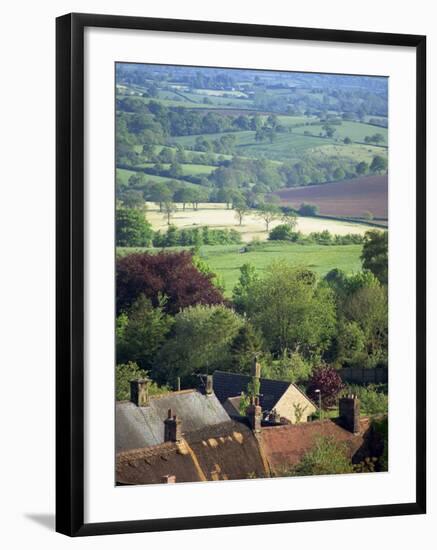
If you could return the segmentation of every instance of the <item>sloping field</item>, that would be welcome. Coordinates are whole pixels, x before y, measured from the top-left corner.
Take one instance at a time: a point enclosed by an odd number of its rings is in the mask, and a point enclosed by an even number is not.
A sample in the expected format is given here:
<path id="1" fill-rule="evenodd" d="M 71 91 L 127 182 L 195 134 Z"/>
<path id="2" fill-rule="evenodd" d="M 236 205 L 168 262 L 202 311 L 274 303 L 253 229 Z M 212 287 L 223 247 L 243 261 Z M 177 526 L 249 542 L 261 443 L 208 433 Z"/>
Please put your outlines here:
<path id="1" fill-rule="evenodd" d="M 367 176 L 335 183 L 284 189 L 275 193 L 280 197 L 282 204 L 297 207 L 303 202 L 318 205 L 321 215 L 353 217 L 361 217 L 364 212 L 371 212 L 375 218 L 388 219 L 388 179 L 386 174 L 382 176 Z"/>

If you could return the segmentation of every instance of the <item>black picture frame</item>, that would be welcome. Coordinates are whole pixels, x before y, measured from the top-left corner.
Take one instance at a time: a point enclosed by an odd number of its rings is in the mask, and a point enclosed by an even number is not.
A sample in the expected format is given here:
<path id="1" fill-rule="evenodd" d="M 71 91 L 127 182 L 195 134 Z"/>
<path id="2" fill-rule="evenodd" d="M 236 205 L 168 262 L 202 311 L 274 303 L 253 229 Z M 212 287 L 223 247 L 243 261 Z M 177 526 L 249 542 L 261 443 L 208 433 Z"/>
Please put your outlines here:
<path id="1" fill-rule="evenodd" d="M 57 341 L 56 422 L 56 531 L 71 536 L 78 536 L 251 525 L 420 514 L 426 512 L 426 375 L 426 309 L 426 207 L 426 36 L 214 22 L 86 14 L 68 14 L 56 19 L 56 116 L 57 242 L 56 337 Z M 414 502 L 380 505 L 193 517 L 182 517 L 101 523 L 84 523 L 84 155 L 84 31 L 85 27 L 96 27 L 271 38 L 399 46 L 415 49 L 417 63 L 416 86 L 416 153 L 417 157 L 416 186 L 417 206 L 416 275 L 417 279 L 416 296 L 417 347 L 416 356 L 416 498 Z"/>

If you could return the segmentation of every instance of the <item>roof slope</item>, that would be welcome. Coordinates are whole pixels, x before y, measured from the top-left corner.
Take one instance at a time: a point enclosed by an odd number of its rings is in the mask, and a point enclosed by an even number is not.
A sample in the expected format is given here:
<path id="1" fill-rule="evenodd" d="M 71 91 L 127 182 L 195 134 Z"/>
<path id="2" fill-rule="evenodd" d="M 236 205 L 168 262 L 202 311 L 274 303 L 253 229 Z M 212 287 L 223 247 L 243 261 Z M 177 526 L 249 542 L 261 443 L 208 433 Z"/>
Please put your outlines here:
<path id="1" fill-rule="evenodd" d="M 242 392 L 247 392 L 247 387 L 252 377 L 247 375 L 225 372 L 216 370 L 213 375 L 213 382 L 214 392 L 221 403 L 224 403 L 228 398 L 240 396 Z M 260 404 L 263 410 L 272 410 L 291 384 L 290 382 L 260 378 Z"/>
<path id="2" fill-rule="evenodd" d="M 259 442 L 272 470 L 277 474 L 298 464 L 306 452 L 310 450 L 319 436 L 333 437 L 336 441 L 345 443 L 351 458 L 363 447 L 370 424 L 369 419 L 362 419 L 360 423 L 361 427 L 360 433 L 355 435 L 344 429 L 332 420 L 326 420 L 264 428 L 259 437 Z"/>
<path id="3" fill-rule="evenodd" d="M 167 417 L 169 408 L 182 420 L 182 433 L 188 433 L 208 426 L 212 426 L 231 420 L 215 395 L 204 395 L 194 390 L 185 390 L 151 398 L 148 407 L 138 407 L 129 401 L 117 402 L 116 407 L 116 451 L 120 451 L 156 445 L 164 442 L 164 421 Z"/>
<path id="4" fill-rule="evenodd" d="M 195 432 L 189 432 L 180 443 L 169 442 L 142 449 L 136 449 L 118 453 L 116 459 L 116 480 L 118 484 L 142 484 L 163 483 L 163 476 L 175 476 L 177 482 L 183 482 L 231 480 L 266 477 L 268 473 L 268 465 L 261 455 L 257 440 L 250 429 L 242 423 L 230 421 L 218 425 L 211 426 Z"/>
<path id="5" fill-rule="evenodd" d="M 205 480 L 195 463 L 190 453 L 183 442 L 179 443 L 168 442 L 151 447 L 123 452 L 117 455 L 116 468 L 116 483 L 124 485 L 129 485 L 163 483 L 164 476 L 175 476 L 178 482 L 200 481 Z"/>
<path id="6" fill-rule="evenodd" d="M 197 459 L 199 464 L 208 480 L 231 480 L 266 477 L 268 475 L 267 464 L 261 455 L 257 440 L 250 428 L 241 422 L 231 421 L 218 426 L 211 427 L 188 434 L 186 438 Z"/>

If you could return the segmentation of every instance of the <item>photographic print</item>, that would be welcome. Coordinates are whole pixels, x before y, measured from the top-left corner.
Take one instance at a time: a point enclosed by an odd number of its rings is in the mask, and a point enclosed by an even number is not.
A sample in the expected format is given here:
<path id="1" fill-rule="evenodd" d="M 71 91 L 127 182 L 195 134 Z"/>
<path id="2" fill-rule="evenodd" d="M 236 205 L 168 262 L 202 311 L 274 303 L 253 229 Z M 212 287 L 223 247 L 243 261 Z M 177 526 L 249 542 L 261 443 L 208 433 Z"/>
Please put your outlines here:
<path id="1" fill-rule="evenodd" d="M 139 485 L 321 475 L 379 473 L 388 471 L 388 146 L 388 78 L 380 76 L 316 73 L 116 62 L 115 67 L 116 217 L 116 366 L 115 484 Z"/>

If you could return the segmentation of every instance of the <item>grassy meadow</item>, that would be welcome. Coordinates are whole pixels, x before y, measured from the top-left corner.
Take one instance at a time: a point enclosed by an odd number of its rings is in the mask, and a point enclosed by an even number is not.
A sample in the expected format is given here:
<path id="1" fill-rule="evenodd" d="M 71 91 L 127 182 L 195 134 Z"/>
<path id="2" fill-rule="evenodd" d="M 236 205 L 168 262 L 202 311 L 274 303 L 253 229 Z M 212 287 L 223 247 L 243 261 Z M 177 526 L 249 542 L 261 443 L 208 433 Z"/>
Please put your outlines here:
<path id="1" fill-rule="evenodd" d="M 302 245 L 293 243 L 275 242 L 263 242 L 243 253 L 244 247 L 238 245 L 204 246 L 200 247 L 200 256 L 221 279 L 224 283 L 226 296 L 230 297 L 240 275 L 240 267 L 246 263 L 252 264 L 261 275 L 272 263 L 282 260 L 293 266 L 306 266 L 322 277 L 335 266 L 349 273 L 359 271 L 361 267 L 360 257 L 362 246 L 358 245 L 337 245 L 327 246 L 314 244 Z M 143 251 L 153 251 L 158 249 L 140 248 L 119 248 L 116 253 L 121 256 L 129 253 Z M 164 250 L 180 250 L 184 247 L 167 248 Z"/>

